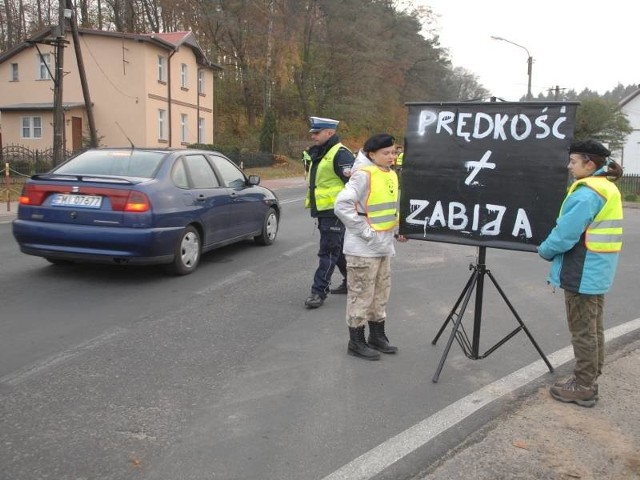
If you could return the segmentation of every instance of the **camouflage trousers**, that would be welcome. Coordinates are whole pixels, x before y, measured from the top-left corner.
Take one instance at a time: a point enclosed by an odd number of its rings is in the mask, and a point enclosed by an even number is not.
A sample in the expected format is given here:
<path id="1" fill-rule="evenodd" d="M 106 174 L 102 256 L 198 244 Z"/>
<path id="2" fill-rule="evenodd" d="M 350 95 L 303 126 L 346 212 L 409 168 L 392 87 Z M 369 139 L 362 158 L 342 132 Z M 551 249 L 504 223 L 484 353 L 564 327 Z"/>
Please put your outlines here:
<path id="1" fill-rule="evenodd" d="M 347 294 L 346 321 L 348 326 L 354 328 L 365 325 L 369 321 L 383 321 L 386 317 L 386 306 L 389 298 L 391 285 L 390 257 L 365 257 L 346 255 L 347 269 Z"/>
<path id="2" fill-rule="evenodd" d="M 571 335 L 571 340 L 574 352 L 575 362 L 574 374 L 579 385 L 592 386 L 602 371 L 604 360 L 604 351 L 605 347 L 603 318 L 604 302 L 604 295 L 589 295 L 572 292 L 565 290 L 565 302 L 568 325 Z"/>

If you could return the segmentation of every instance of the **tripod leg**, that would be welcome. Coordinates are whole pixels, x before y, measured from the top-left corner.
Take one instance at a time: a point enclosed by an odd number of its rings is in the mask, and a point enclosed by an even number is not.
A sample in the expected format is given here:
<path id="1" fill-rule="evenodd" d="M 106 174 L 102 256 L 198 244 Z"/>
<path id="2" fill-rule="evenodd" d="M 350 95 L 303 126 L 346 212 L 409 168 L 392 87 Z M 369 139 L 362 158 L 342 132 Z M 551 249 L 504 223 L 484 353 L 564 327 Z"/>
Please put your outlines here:
<path id="1" fill-rule="evenodd" d="M 445 361 L 454 340 L 461 325 L 463 315 L 472 293 L 478 278 L 478 271 L 474 269 L 474 271 L 456 304 L 456 307 L 464 295 L 464 301 L 458 317 L 454 323 L 454 325 L 438 365 L 437 369 L 432 379 L 432 383 L 437 383 L 440 374 L 444 366 Z M 438 337 L 454 313 L 452 312 L 445 322 L 438 335 Z M 437 336 L 433 343 L 437 340 Z"/>
<path id="2" fill-rule="evenodd" d="M 519 324 L 521 328 L 525 333 L 547 366 L 550 372 L 554 371 L 553 367 L 533 337 L 520 317 L 513 306 L 510 302 L 492 274 L 488 270 L 486 272 L 499 293 L 515 317 Z"/>
<path id="3" fill-rule="evenodd" d="M 435 345 L 449 323 L 449 322 L 454 320 L 453 319 L 456 314 L 456 310 L 469 290 L 472 289 L 477 277 L 477 272 L 474 270 L 468 280 L 464 288 L 459 296 L 457 300 L 443 324 L 437 334 L 432 341 L 432 345 Z M 463 311 L 461 311 L 458 317 L 462 316 Z"/>

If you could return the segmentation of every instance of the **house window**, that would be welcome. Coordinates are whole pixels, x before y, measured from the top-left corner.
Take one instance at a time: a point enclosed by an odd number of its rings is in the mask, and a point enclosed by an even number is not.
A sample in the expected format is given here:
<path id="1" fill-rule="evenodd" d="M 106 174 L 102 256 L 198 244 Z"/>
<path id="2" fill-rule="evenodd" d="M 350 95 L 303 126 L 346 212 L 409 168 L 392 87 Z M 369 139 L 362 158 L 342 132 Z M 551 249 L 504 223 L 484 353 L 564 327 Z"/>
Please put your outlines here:
<path id="1" fill-rule="evenodd" d="M 37 80 L 47 80 L 51 79 L 50 72 L 50 59 L 51 55 L 48 53 L 38 55 L 38 63 Z"/>
<path id="2" fill-rule="evenodd" d="M 41 117 L 22 117 L 22 138 L 29 139 L 42 138 L 42 121 Z"/>
<path id="3" fill-rule="evenodd" d="M 157 80 L 160 82 L 166 82 L 167 58 L 161 55 L 158 55 L 157 72 Z"/>
<path id="4" fill-rule="evenodd" d="M 158 111 L 158 138 L 161 140 L 167 140 L 166 133 L 166 114 L 167 114 L 166 110 L 160 109 Z"/>
<path id="5" fill-rule="evenodd" d="M 181 127 L 181 142 L 183 143 L 187 143 L 188 141 L 188 116 L 185 114 L 181 114 L 181 119 L 180 123 Z"/>
<path id="6" fill-rule="evenodd" d="M 204 71 L 199 69 L 198 74 L 198 93 L 202 95 L 206 94 L 205 93 L 205 82 Z"/>
<path id="7" fill-rule="evenodd" d="M 198 122 L 198 143 L 203 143 L 205 139 L 205 120 L 203 117 L 199 117 Z"/>
<path id="8" fill-rule="evenodd" d="M 182 65 L 181 63 L 181 88 L 185 89 L 188 88 L 188 81 L 187 83 L 188 77 L 188 72 L 187 65 L 183 63 Z"/>
<path id="9" fill-rule="evenodd" d="M 11 77 L 10 81 L 11 81 L 15 82 L 19 80 L 19 76 L 18 63 L 12 63 L 11 65 L 11 69 L 10 73 Z"/>

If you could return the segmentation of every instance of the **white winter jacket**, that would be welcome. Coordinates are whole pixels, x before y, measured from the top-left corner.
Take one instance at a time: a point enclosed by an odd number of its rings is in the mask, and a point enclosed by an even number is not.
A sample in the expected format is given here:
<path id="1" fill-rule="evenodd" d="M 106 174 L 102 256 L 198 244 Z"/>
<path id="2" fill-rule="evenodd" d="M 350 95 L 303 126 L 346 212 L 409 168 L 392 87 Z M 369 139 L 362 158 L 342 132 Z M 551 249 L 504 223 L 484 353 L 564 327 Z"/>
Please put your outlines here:
<path id="1" fill-rule="evenodd" d="M 362 150 L 359 150 L 357 154 L 353 165 L 351 169 L 352 173 L 359 169 L 360 168 L 374 165 L 374 164 L 366 155 Z"/>
<path id="2" fill-rule="evenodd" d="M 353 170 L 349 181 L 337 196 L 334 208 L 334 212 L 346 227 L 343 250 L 344 254 L 365 257 L 395 256 L 395 236 L 397 229 L 386 231 L 377 231 L 370 227 L 365 216 L 358 215 L 356 207 L 358 203 L 365 205 L 367 200 L 369 188 L 369 176 L 366 172 L 359 170 Z M 360 158 L 361 151 L 358 155 Z"/>

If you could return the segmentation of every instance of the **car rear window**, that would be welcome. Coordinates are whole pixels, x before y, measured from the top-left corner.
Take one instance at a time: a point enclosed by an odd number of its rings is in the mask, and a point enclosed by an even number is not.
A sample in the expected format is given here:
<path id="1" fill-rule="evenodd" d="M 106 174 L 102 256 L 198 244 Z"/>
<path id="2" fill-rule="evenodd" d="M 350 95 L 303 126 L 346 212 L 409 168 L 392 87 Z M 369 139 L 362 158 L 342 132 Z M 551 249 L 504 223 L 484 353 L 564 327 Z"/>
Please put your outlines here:
<path id="1" fill-rule="evenodd" d="M 119 150 L 99 150 L 85 152 L 74 158 L 52 171 L 57 174 L 122 176 L 144 178 L 153 178 L 160 164 L 167 153 L 151 151 Z"/>

